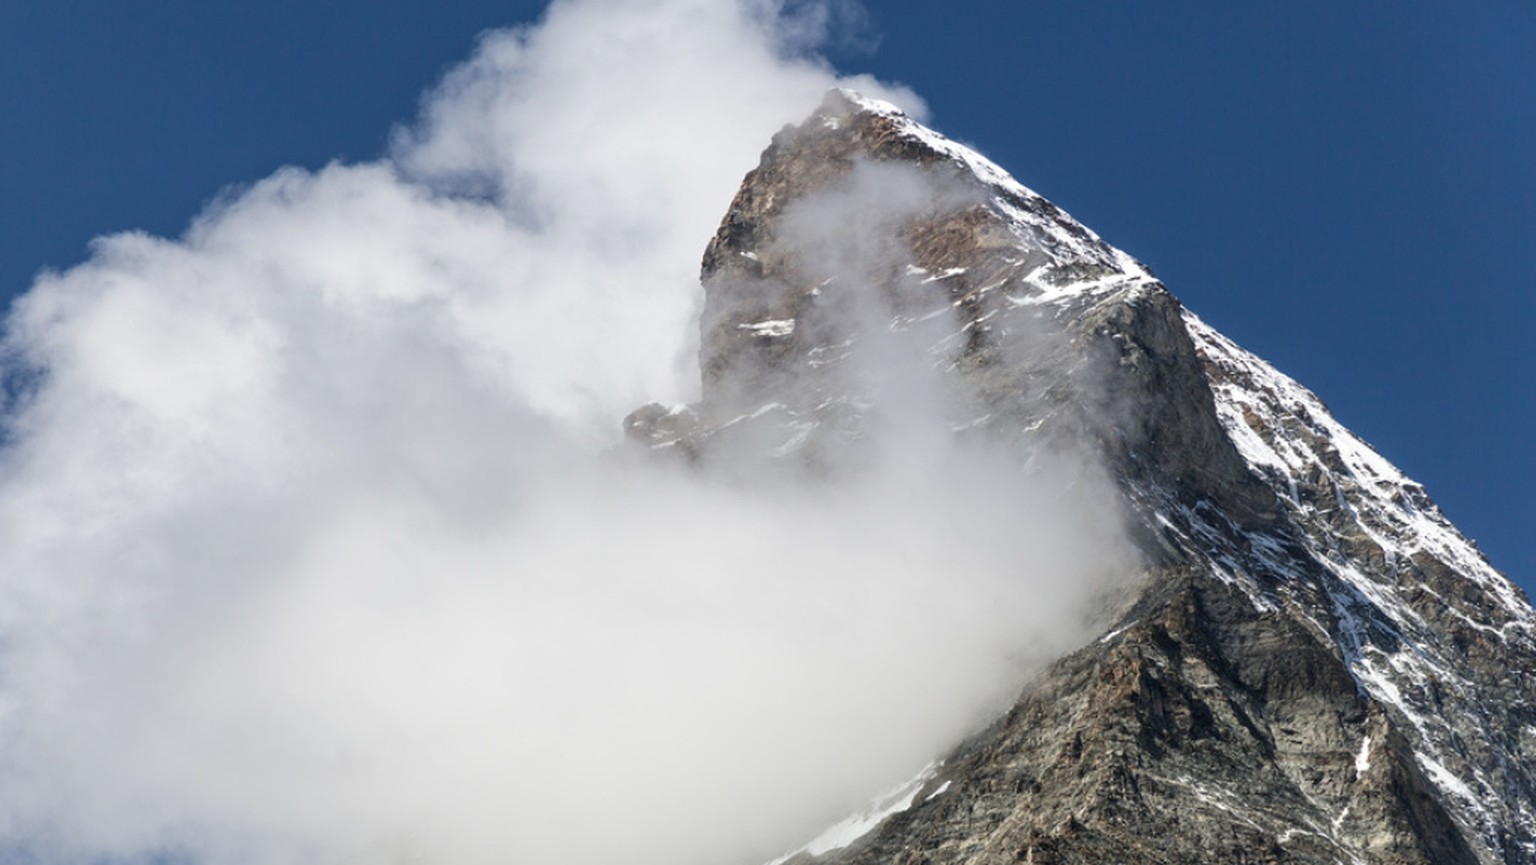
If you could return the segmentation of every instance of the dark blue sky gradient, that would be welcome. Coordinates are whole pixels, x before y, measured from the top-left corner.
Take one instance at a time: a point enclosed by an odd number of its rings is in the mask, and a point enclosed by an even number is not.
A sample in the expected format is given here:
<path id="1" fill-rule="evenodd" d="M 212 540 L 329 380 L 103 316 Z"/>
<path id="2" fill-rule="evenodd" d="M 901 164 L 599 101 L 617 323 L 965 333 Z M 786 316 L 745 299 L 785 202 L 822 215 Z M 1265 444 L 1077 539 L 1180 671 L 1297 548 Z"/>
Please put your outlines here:
<path id="1" fill-rule="evenodd" d="M 1420 482 L 1498 567 L 1536 591 L 1533 425 L 1536 421 L 1536 264 L 1536 1 L 1449 4 L 1412 0 L 1270 4 L 1061 2 L 1040 0 L 979 4 L 868 2 L 869 26 L 831 54 L 839 68 L 908 83 L 929 101 L 935 127 L 976 147 L 1156 271 L 1190 308 L 1318 393 L 1342 420 Z M 477 32 L 535 18 L 541 2 L 349 0 L 215 4 L 185 0 L 55 0 L 0 4 L 0 291 L 20 293 L 38 269 L 79 263 L 95 235 L 134 227 L 173 237 L 222 188 L 259 179 L 278 167 L 377 157 L 393 124 L 411 119 L 421 92 L 470 51 Z"/>

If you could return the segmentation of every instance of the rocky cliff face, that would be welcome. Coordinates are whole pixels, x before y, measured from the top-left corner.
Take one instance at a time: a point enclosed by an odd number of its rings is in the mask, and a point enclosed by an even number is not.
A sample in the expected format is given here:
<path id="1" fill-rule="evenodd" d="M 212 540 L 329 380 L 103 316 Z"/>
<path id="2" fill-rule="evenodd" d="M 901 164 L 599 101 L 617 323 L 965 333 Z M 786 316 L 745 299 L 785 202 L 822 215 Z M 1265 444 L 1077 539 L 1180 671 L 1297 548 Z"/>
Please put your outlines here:
<path id="1" fill-rule="evenodd" d="M 1105 633 L 1040 674 L 1007 713 L 862 817 L 785 858 L 792 863 L 1185 863 L 1536 863 L 1536 619 L 1527 600 L 1445 521 L 1421 489 L 1335 422 L 1315 397 L 1189 314 L 1149 271 L 975 153 L 919 125 L 893 107 L 837 91 L 803 125 L 782 130 L 746 179 L 703 258 L 702 401 L 693 407 L 646 406 L 624 422 L 633 440 L 700 465 L 726 467 L 763 459 L 797 472 L 834 473 L 855 462 L 874 430 L 899 420 L 891 378 L 918 375 L 952 435 L 983 437 L 1027 455 L 1043 448 L 1085 452 L 1110 468 L 1144 570 Z M 921 348 L 916 374 L 884 346 L 893 338 Z"/>

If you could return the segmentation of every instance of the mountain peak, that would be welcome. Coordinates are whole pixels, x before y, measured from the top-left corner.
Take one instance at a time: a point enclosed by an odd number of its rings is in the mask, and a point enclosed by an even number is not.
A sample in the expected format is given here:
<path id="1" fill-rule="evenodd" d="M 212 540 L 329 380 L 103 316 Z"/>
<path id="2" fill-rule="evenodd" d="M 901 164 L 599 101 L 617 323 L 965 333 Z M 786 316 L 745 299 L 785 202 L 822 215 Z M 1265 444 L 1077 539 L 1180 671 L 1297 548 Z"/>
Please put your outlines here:
<path id="1" fill-rule="evenodd" d="M 865 112 L 882 115 L 907 117 L 906 112 L 891 102 L 866 96 L 860 92 L 850 88 L 839 87 L 829 89 L 817 114 L 844 114 L 855 112 Z"/>
<path id="2" fill-rule="evenodd" d="M 1038 194 L 1019 183 L 1010 174 L 975 150 L 952 140 L 915 120 L 897 106 L 887 101 L 871 98 L 849 88 L 835 88 L 829 91 L 818 109 L 797 129 L 818 128 L 836 131 L 850 124 L 857 130 L 872 128 L 878 130 L 877 137 L 889 136 L 921 147 L 904 154 L 909 158 L 924 160 L 945 158 L 963 166 L 979 180 L 1014 196 L 1028 200 L 1041 198 Z"/>
<path id="3" fill-rule="evenodd" d="M 1027 429 L 1031 440 L 1078 448 L 1088 441 L 1125 474 L 1158 477 L 1191 503 L 1212 498 L 1244 525 L 1271 517 L 1274 498 L 1250 473 L 1221 429 L 1178 303 L 1147 269 L 976 152 L 925 127 L 893 106 L 835 89 L 805 122 L 780 130 L 741 186 L 703 257 L 701 277 L 707 297 L 700 325 L 703 430 L 728 431 L 727 439 L 782 427 L 776 448 L 821 463 L 823 451 L 860 434 L 847 428 L 841 406 L 865 401 L 863 359 L 878 339 L 906 341 L 909 351 L 966 372 L 952 377 L 950 424 L 1011 437 Z M 642 441 L 674 441 L 697 453 L 703 439 L 629 425 Z"/>
<path id="4" fill-rule="evenodd" d="M 1140 555 L 1129 599 L 1105 614 L 1115 626 L 1044 672 L 1006 715 L 946 756 L 868 833 L 812 858 L 836 863 L 1189 861 L 1536 864 L 1536 612 L 1407 478 L 1335 421 L 1313 395 L 1198 320 L 1146 269 L 979 154 L 925 127 L 888 104 L 836 89 L 805 122 L 779 131 L 741 186 L 702 260 L 701 403 L 685 408 L 646 407 L 625 421 L 633 440 L 717 470 L 760 458 L 789 470 L 835 475 L 858 463 L 901 407 L 903 383 L 920 379 L 944 434 L 976 437 L 1020 455 L 1072 450 L 1104 467 L 1119 491 L 1119 513 Z"/>

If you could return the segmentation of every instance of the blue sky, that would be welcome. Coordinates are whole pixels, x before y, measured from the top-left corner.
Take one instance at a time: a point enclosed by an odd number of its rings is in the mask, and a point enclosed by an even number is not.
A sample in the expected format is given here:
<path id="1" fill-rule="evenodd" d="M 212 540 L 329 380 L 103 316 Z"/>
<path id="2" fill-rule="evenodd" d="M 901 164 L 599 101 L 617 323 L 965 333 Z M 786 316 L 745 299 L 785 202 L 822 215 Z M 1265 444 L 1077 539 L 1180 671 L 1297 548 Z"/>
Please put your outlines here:
<path id="1" fill-rule="evenodd" d="M 1536 463 L 1529 441 L 1536 410 L 1531 334 L 1536 313 L 1536 4 L 1523 0 L 1458 5 L 1417 1 L 1340 3 L 1289 4 L 1041 2 L 958 4 L 871 2 L 828 53 L 838 69 L 908 84 L 928 102 L 936 128 L 975 146 L 1158 273 L 1187 306 L 1318 393 L 1342 420 L 1419 481 L 1499 568 L 1536 590 L 1536 546 L 1530 542 Z M 23 293 L 38 270 L 84 261 L 92 237 L 129 228 L 175 237 L 204 205 L 228 186 L 253 183 L 281 166 L 371 159 L 383 152 L 392 126 L 412 119 L 421 93 L 470 52 L 480 31 L 532 19 L 543 4 L 473 0 L 445 3 L 349 0 L 247 4 L 59 0 L 0 7 L 0 294 Z"/>

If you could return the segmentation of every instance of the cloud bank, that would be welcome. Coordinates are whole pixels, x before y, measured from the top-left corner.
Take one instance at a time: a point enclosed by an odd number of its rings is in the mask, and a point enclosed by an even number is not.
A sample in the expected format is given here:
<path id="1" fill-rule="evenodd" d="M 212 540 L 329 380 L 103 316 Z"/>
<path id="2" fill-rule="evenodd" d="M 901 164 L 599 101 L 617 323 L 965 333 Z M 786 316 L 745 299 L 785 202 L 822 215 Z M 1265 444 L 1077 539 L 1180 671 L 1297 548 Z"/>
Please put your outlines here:
<path id="1" fill-rule="evenodd" d="M 1005 699 L 1030 663 L 1069 637 L 1059 623 L 1086 594 L 1071 578 L 1103 564 L 1097 535 L 1039 490 L 942 450 L 839 487 L 746 490 L 619 457 L 618 420 L 646 400 L 696 397 L 697 260 L 736 186 L 772 133 L 840 83 L 922 111 L 912 93 L 867 79 L 842 79 L 810 53 L 847 9 L 763 2 L 567 0 L 531 27 L 493 33 L 424 100 L 422 114 L 380 162 L 281 172 L 208 208 L 177 241 L 129 233 L 100 239 L 86 264 L 42 278 L 14 307 L 4 339 L 6 380 L 15 384 L 0 454 L 0 854 L 23 861 L 368 862 L 751 863 L 794 845 L 924 763 Z"/>

